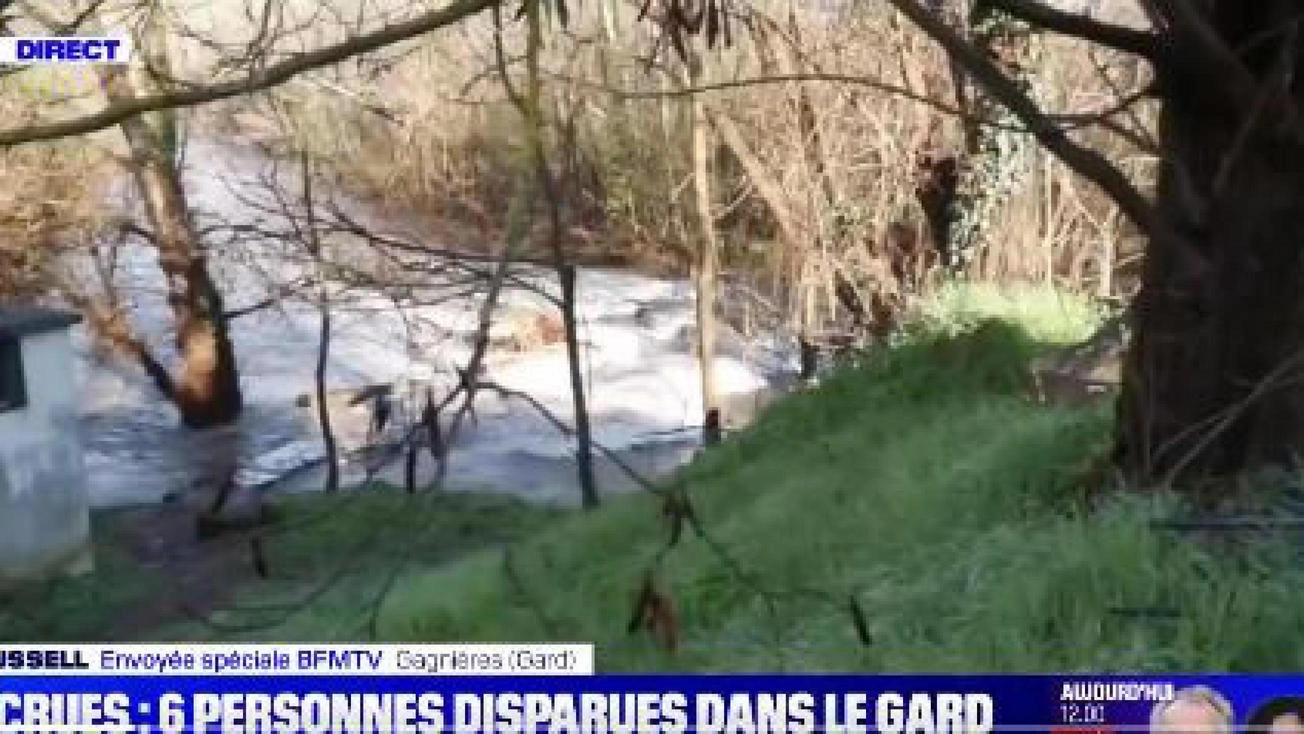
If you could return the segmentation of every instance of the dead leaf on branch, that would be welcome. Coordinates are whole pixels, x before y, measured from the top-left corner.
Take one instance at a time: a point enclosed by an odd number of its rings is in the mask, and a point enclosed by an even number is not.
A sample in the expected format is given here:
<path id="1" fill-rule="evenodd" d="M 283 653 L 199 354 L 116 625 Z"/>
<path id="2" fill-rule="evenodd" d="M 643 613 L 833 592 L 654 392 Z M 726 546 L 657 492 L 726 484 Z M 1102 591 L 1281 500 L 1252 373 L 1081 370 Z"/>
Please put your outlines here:
<path id="1" fill-rule="evenodd" d="M 717 44 L 732 45 L 732 33 L 730 23 L 731 10 L 728 0 L 645 0 L 640 9 L 638 17 L 639 21 L 652 17 L 659 26 L 661 34 L 657 41 L 657 48 L 665 40 L 674 48 L 681 61 L 687 63 L 689 59 L 687 40 L 704 35 L 708 49 L 715 48 Z"/>
<path id="2" fill-rule="evenodd" d="M 672 653 L 677 650 L 680 636 L 680 624 L 677 612 L 671 598 L 659 589 L 653 574 L 650 570 L 645 576 L 636 597 L 633 615 L 628 626 L 628 634 L 634 634 L 641 628 L 646 629 L 663 648 Z"/>

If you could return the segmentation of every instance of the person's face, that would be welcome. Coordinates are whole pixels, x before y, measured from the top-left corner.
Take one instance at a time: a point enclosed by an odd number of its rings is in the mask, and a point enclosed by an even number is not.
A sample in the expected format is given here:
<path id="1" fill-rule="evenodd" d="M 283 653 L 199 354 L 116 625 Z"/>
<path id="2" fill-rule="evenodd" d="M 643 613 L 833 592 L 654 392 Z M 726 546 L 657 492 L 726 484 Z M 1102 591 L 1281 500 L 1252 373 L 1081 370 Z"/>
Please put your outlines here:
<path id="1" fill-rule="evenodd" d="M 1294 713 L 1280 715 L 1273 719 L 1269 727 L 1270 734 L 1304 734 L 1304 721 L 1302 721 L 1300 716 Z"/>
<path id="2" fill-rule="evenodd" d="M 1185 701 L 1178 701 L 1166 711 L 1160 731 L 1166 734 L 1211 734 L 1221 731 L 1225 723 L 1218 710 L 1208 703 Z"/>

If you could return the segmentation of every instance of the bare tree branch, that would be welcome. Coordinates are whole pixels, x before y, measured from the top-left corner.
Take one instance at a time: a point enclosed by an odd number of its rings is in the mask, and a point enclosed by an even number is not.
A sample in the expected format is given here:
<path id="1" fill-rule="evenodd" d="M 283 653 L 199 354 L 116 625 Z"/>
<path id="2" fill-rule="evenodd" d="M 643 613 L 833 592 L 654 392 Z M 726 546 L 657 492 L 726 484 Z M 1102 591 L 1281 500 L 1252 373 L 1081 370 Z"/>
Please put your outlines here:
<path id="1" fill-rule="evenodd" d="M 1042 145 L 1077 173 L 1097 184 L 1137 226 L 1152 236 L 1158 227 L 1152 206 L 1127 178 L 1101 154 L 1072 141 L 1065 132 L 1041 111 L 1036 104 L 985 55 L 934 14 L 914 0 L 888 0 L 891 4 L 943 47 L 980 84 L 998 101 L 1009 109 L 1023 123 Z"/>
<path id="2" fill-rule="evenodd" d="M 1097 20 L 1085 14 L 1068 13 L 1048 6 L 1037 0 L 986 0 L 987 7 L 997 9 L 1032 25 L 1058 33 L 1083 39 L 1104 46 L 1155 61 L 1162 52 L 1163 42 L 1160 36 L 1152 32 L 1134 29 Z"/>
<path id="3" fill-rule="evenodd" d="M 993 129 L 1025 133 L 1030 131 L 1027 126 L 976 116 L 949 103 L 899 85 L 856 74 L 810 72 L 789 74 L 769 74 L 761 77 L 743 78 L 692 85 L 679 85 L 672 89 L 655 91 L 627 89 L 595 82 L 574 76 L 557 73 L 550 75 L 555 79 L 599 90 L 622 99 L 647 100 L 684 97 L 706 93 L 797 82 L 824 82 L 866 87 L 915 102 L 965 122 Z M 1156 146 L 1111 119 L 1125 112 L 1151 93 L 1148 87 L 1125 94 L 1119 91 L 1119 99 L 1107 108 L 1092 111 L 1053 113 L 1043 112 L 1044 118 L 1068 131 L 1097 126 L 1117 135 L 1140 150 L 1153 151 Z"/>
<path id="4" fill-rule="evenodd" d="M 116 102 L 97 112 L 62 121 L 19 127 L 0 131 L 0 147 L 85 134 L 110 127 L 139 114 L 164 109 L 194 106 L 274 87 L 304 72 L 326 66 L 412 38 L 455 23 L 497 4 L 498 0 L 456 0 L 452 4 L 405 21 L 316 50 L 294 54 L 284 60 L 253 72 L 242 78 Z"/>

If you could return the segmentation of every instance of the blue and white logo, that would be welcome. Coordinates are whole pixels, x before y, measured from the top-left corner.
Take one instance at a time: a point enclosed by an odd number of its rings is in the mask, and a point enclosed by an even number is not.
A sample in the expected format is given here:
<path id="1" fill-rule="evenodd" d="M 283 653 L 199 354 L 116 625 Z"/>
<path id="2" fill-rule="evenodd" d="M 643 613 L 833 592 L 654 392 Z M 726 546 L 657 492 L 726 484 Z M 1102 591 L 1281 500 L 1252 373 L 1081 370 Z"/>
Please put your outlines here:
<path id="1" fill-rule="evenodd" d="M 123 64 L 130 61 L 132 50 L 131 40 L 126 37 L 35 37 L 11 36 L 0 38 L 0 64 L 52 65 Z"/>

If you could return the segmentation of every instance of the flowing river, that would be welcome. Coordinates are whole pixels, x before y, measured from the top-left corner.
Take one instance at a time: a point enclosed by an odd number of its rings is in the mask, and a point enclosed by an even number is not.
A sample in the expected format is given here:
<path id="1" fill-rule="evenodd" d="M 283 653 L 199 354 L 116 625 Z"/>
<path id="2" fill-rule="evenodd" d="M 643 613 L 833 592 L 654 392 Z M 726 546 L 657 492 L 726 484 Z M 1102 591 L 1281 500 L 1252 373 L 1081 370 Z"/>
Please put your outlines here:
<path id="1" fill-rule="evenodd" d="M 313 392 L 320 314 L 310 303 L 287 300 L 235 319 L 231 324 L 247 407 L 237 425 L 205 432 L 181 428 L 174 410 L 156 392 L 136 365 L 96 358 L 83 331 L 76 334 L 84 399 L 83 421 L 92 503 L 97 509 L 149 504 L 210 490 L 212 464 L 233 458 L 239 466 L 238 483 L 247 489 L 310 490 L 323 485 L 322 444 L 315 411 L 303 398 Z M 693 290 L 688 281 L 658 279 L 620 270 L 582 269 L 577 278 L 582 351 L 595 439 L 645 475 L 661 475 L 689 459 L 698 443 L 701 408 L 699 370 L 693 347 Z M 438 397 L 452 386 L 453 365 L 466 365 L 482 295 L 469 295 L 431 304 L 399 307 L 383 293 L 354 289 L 334 308 L 328 378 L 332 391 L 375 385 L 433 386 Z M 539 502 L 574 504 L 579 498 L 571 441 L 527 404 L 482 393 L 451 451 L 444 486 L 452 491 L 501 491 Z M 486 365 L 487 378 L 508 388 L 527 393 L 565 422 L 573 418 L 564 345 L 524 333 L 551 308 L 540 295 L 521 288 L 509 288 L 501 298 L 499 337 Z M 266 190 L 257 183 L 271 162 L 252 149 L 200 141 L 189 144 L 185 164 L 187 190 L 200 222 L 244 223 L 265 220 Z M 745 340 L 726 328 L 715 368 L 733 415 L 742 420 L 792 372 L 791 356 L 783 346 Z M 133 323 L 166 361 L 172 357 L 162 279 L 153 250 L 138 246 L 120 247 L 113 277 L 129 305 Z M 261 302 L 285 282 L 294 268 L 270 242 L 212 250 L 209 263 L 231 309 Z M 349 408 L 341 401 L 331 409 L 344 449 L 356 449 L 366 441 L 367 405 Z M 634 484 L 614 463 L 600 456 L 595 462 L 601 491 L 626 491 Z M 546 290 L 556 281 L 551 273 L 521 266 L 515 275 Z M 343 466 L 345 482 L 363 480 L 366 461 L 350 461 Z M 378 476 L 401 483 L 403 460 L 380 467 Z M 428 460 L 419 464 L 418 480 L 429 481 L 433 468 Z M 402 234 L 402 223 L 386 222 L 374 226 Z M 389 431 L 403 431 L 401 417 Z"/>

